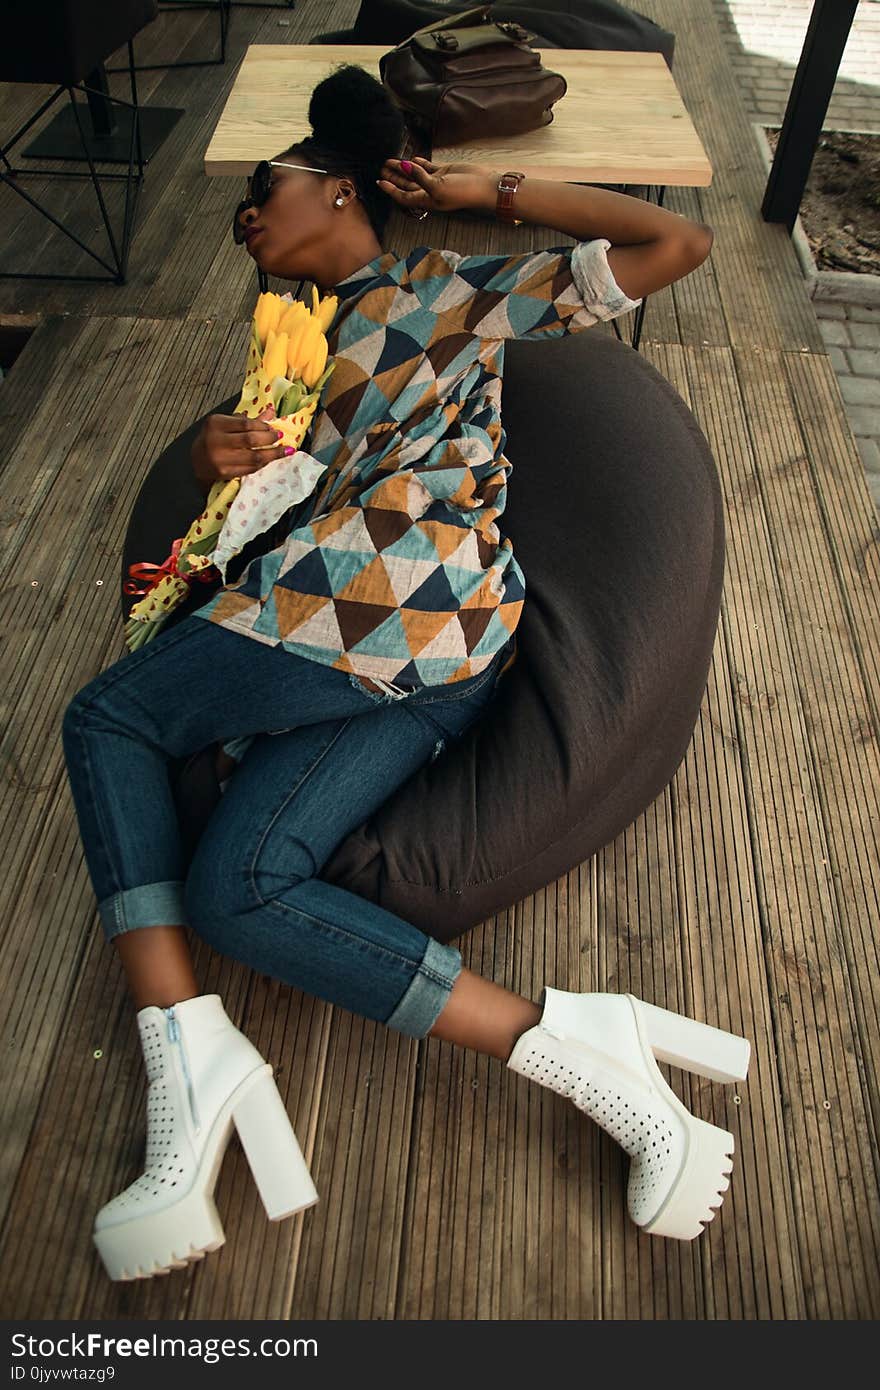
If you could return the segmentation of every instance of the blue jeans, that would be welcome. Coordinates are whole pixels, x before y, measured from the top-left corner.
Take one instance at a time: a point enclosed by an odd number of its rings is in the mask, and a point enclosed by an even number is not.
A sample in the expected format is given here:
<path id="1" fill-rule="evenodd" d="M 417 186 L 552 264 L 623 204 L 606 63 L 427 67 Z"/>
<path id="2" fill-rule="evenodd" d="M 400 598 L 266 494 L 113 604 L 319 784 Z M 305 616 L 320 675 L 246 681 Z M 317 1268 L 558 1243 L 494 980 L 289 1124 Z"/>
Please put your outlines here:
<path id="1" fill-rule="evenodd" d="M 461 736 L 491 702 L 507 648 L 479 675 L 453 685 L 426 687 L 400 697 L 370 691 L 355 677 L 191 616 L 109 668 L 78 693 L 64 714 L 64 750 L 84 851 L 106 937 L 153 925 L 188 925 L 216 950 L 291 985 L 411 1036 L 424 1037 L 435 1022 L 461 969 L 461 956 L 383 908 L 316 877 L 336 846 L 447 743 Z M 187 871 L 169 775 L 175 762 L 211 744 L 255 736 L 205 831 Z"/>

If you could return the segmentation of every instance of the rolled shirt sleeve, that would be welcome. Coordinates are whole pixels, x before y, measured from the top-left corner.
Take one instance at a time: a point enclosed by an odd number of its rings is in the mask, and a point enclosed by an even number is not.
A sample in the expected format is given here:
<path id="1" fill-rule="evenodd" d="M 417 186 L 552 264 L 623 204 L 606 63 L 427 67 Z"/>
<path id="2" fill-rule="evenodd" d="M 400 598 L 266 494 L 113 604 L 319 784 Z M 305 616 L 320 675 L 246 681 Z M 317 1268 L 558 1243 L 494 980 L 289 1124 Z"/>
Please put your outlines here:
<path id="1" fill-rule="evenodd" d="M 610 320 L 637 307 L 641 301 L 628 298 L 616 283 L 606 258 L 611 242 L 602 238 L 568 247 L 554 247 L 544 251 L 506 256 L 462 256 L 453 252 L 422 249 L 410 260 L 410 285 L 420 301 L 457 331 L 464 331 L 484 339 L 549 339 L 585 329 L 598 322 Z"/>
<path id="2" fill-rule="evenodd" d="M 571 250 L 571 261 L 572 273 L 585 309 L 592 322 L 600 320 L 608 321 L 637 308 L 642 299 L 630 299 L 618 286 L 607 260 L 607 253 L 612 245 L 607 239 L 602 238 L 578 244 Z"/>

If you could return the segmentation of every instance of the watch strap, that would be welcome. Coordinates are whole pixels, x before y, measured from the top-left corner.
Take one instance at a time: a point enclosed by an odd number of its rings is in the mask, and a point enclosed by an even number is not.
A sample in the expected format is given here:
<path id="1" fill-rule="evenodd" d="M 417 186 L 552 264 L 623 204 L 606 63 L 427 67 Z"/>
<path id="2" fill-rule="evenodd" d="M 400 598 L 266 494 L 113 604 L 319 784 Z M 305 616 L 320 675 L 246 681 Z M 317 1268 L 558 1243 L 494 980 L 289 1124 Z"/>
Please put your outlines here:
<path id="1" fill-rule="evenodd" d="M 497 186 L 496 217 L 499 221 L 514 225 L 521 225 L 522 219 L 515 218 L 514 211 L 515 198 L 520 184 L 526 176 L 522 173 L 510 171 L 502 174 Z"/>

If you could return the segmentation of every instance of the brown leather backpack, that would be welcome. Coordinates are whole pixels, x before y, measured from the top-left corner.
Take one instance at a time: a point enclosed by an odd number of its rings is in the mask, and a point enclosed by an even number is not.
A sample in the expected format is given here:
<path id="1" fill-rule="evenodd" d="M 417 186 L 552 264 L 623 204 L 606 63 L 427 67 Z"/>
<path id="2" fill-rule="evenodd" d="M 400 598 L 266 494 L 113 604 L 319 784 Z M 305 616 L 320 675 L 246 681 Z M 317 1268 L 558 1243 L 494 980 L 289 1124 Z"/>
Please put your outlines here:
<path id="1" fill-rule="evenodd" d="M 493 21 L 487 9 L 479 8 L 424 27 L 379 60 L 382 81 L 402 111 L 414 137 L 432 148 L 459 144 L 481 137 L 518 135 L 552 122 L 552 105 L 566 93 L 565 78 L 543 68 L 540 53 L 529 45 L 529 33 L 518 24 Z"/>

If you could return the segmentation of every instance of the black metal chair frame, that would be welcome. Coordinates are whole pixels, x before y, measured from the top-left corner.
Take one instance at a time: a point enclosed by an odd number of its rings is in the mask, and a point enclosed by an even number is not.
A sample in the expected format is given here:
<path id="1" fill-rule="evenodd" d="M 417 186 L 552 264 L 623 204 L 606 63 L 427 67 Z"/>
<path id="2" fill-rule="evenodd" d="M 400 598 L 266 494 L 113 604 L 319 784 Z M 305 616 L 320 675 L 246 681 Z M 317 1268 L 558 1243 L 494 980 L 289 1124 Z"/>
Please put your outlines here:
<path id="1" fill-rule="evenodd" d="M 218 10 L 220 25 L 220 56 L 208 59 L 138 65 L 134 70 L 138 72 L 219 65 L 223 65 L 226 60 L 226 47 L 229 24 L 229 11 L 233 0 L 191 0 L 187 0 L 183 3 L 164 3 L 164 0 L 159 0 L 159 12 L 191 11 L 196 10 Z M 125 72 L 125 68 L 106 68 L 107 72 L 113 74 Z"/>
<path id="2" fill-rule="evenodd" d="M 60 85 L 31 118 L 16 132 L 11 141 L 0 146 L 0 179 L 109 272 L 105 275 L 80 275 L 2 271 L 0 278 L 125 283 L 128 259 L 138 198 L 143 181 L 144 162 L 141 144 L 137 93 L 132 41 L 128 41 L 130 68 L 121 70 L 130 74 L 132 100 L 128 102 L 80 83 Z M 127 181 L 121 245 L 118 249 L 102 193 L 100 180 L 90 153 L 74 92 L 77 91 L 129 108 L 133 112 L 127 173 L 102 173 L 101 179 Z M 14 169 L 7 156 L 12 149 L 65 91 L 69 94 L 89 173 L 68 170 Z M 110 245 L 113 262 L 112 266 L 58 220 L 54 215 L 19 186 L 17 180 L 29 176 L 48 178 L 84 178 L 91 177 Z"/>

